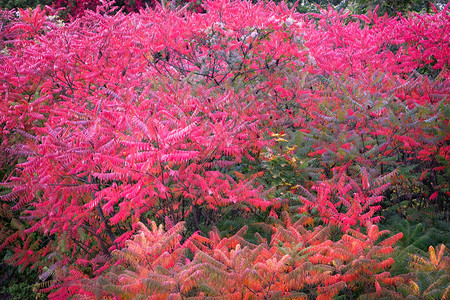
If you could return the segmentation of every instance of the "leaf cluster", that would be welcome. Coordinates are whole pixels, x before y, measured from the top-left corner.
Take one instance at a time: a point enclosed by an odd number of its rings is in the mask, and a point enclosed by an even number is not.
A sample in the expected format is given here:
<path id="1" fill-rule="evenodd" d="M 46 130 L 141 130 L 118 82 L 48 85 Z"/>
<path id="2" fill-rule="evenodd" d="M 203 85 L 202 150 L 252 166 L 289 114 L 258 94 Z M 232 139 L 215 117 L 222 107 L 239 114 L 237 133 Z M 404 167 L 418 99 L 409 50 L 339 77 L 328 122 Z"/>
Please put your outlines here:
<path id="1" fill-rule="evenodd" d="M 3 174 L 1 185 L 2 220 L 0 247 L 12 250 L 8 262 L 40 269 L 43 293 L 52 291 L 51 297 L 69 298 L 76 294 L 102 298 L 102 285 L 112 287 L 111 293 L 161 292 L 161 296 L 236 295 L 259 297 L 319 295 L 326 297 L 337 295 L 395 296 L 395 288 L 403 279 L 386 271 L 393 263 L 393 245 L 402 234 L 378 241 L 386 233 L 373 224 L 381 220 L 383 212 L 408 215 L 410 207 L 430 214 L 435 225 L 448 221 L 449 170 L 448 47 L 448 8 L 429 14 L 393 18 L 372 13 L 354 16 L 331 8 L 303 15 L 284 4 L 215 0 L 204 3 L 205 14 L 161 4 L 130 15 L 115 11 L 110 2 L 64 24 L 44 9 L 19 9 L 16 14 L 2 10 L 0 85 L 0 119 Z M 265 226 L 280 217 L 284 223 L 251 243 L 243 238 L 245 221 L 256 220 Z M 310 219 L 292 223 L 282 213 L 294 204 L 297 213 L 312 214 L 325 225 L 310 226 Z M 229 230 L 223 239 L 216 229 L 203 236 L 198 230 L 208 231 L 216 225 Z M 147 220 L 166 224 L 166 231 Z M 212 282 L 223 281 L 223 290 Z M 95 282 L 90 290 L 85 288 L 87 282 Z M 244 281 L 239 290 L 232 287 Z"/>

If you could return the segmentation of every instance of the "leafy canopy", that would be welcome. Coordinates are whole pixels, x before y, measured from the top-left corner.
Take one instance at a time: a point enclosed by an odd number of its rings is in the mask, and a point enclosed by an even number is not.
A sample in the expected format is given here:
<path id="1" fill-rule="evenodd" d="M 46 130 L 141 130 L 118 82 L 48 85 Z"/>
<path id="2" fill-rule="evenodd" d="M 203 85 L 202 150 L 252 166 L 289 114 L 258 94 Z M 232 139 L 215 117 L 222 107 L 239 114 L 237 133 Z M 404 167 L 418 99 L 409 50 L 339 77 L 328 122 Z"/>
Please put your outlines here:
<path id="1" fill-rule="evenodd" d="M 267 222 L 294 204 L 296 213 L 311 214 L 338 233 L 331 242 L 328 235 L 304 268 L 305 258 L 288 267 L 289 256 L 280 256 L 276 250 L 260 256 L 265 243 L 237 249 L 257 260 L 247 261 L 251 288 L 259 296 L 276 290 L 288 297 L 289 283 L 298 281 L 304 269 L 310 273 L 303 284 L 319 295 L 358 294 L 394 295 L 390 288 L 402 281 L 381 270 L 393 264 L 393 259 L 377 257 L 389 254 L 400 235 L 379 246 L 376 241 L 380 234 L 374 223 L 379 222 L 381 209 L 396 206 L 401 213 L 405 206 L 425 208 L 443 218 L 449 211 L 449 113 L 448 104 L 449 56 L 448 6 L 431 14 L 379 18 L 375 13 L 354 16 L 331 9 L 302 15 L 282 4 L 218 0 L 204 2 L 204 14 L 162 6 L 126 15 L 107 4 L 65 24 L 40 8 L 1 12 L 0 124 L 2 163 L 9 165 L 2 181 L 0 249 L 12 249 L 8 262 L 40 269 L 44 291 L 53 291 L 50 297 L 65 298 L 84 291 L 83 280 L 100 279 L 116 262 L 110 256 L 133 244 L 129 239 L 150 220 L 176 227 L 168 236 L 154 228 L 155 257 L 167 252 L 170 257 L 161 264 L 169 269 L 182 256 L 173 248 L 190 235 L 180 236 L 181 223 L 191 232 L 218 224 L 234 213 L 246 218 L 256 217 Z M 210 262 L 217 277 L 230 283 L 234 275 L 219 272 L 219 265 L 232 266 L 234 257 L 230 248 L 212 260 L 206 249 L 217 241 L 200 240 L 200 252 L 192 249 L 196 268 L 188 271 L 203 276 L 200 264 Z M 284 244 L 286 254 L 303 248 L 303 230 L 286 228 L 272 237 Z M 135 237 L 133 251 L 140 254 L 149 242 Z M 297 268 L 299 277 L 285 279 L 285 271 Z M 258 283 L 251 278 L 275 273 L 272 282 L 267 278 Z M 171 273 L 168 289 L 183 275 Z M 370 244 L 374 252 L 361 252 Z M 201 288 L 191 282 L 186 289 Z M 319 234 L 320 226 L 309 231 Z"/>

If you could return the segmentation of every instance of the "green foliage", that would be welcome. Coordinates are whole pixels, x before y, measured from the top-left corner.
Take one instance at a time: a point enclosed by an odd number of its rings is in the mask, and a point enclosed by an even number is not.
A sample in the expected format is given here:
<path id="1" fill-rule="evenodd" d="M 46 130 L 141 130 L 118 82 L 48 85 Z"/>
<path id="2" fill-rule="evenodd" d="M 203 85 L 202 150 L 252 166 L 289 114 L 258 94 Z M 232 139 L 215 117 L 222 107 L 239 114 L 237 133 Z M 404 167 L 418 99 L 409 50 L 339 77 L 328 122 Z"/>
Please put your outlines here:
<path id="1" fill-rule="evenodd" d="M 430 246 L 428 250 L 430 258 L 418 255 L 411 255 L 410 269 L 414 274 L 414 278 L 408 285 L 403 287 L 403 292 L 408 295 L 407 299 L 447 299 L 450 295 L 450 259 L 447 248 L 443 245 L 437 247 Z"/>
<path id="2" fill-rule="evenodd" d="M 411 209 L 408 214 L 408 219 L 390 208 L 390 210 L 384 213 L 385 217 L 380 227 L 396 232 L 403 232 L 403 237 L 398 243 L 392 255 L 395 261 L 392 267 L 391 273 L 396 275 L 405 274 L 415 270 L 410 269 L 412 255 L 425 256 L 430 246 L 436 246 L 443 244 L 450 247 L 450 227 L 447 222 L 434 219 L 433 221 L 426 215 L 416 210 Z"/>
<path id="3" fill-rule="evenodd" d="M 437 246 L 438 244 L 447 243 L 450 241 L 450 227 L 442 221 L 438 221 L 434 224 L 428 224 L 426 221 L 426 216 L 422 216 L 422 223 L 413 220 L 409 217 L 410 221 L 397 214 L 387 217 L 385 222 L 382 223 L 383 227 L 396 232 L 403 232 L 404 238 L 398 243 L 403 248 L 413 247 L 414 249 L 418 249 L 422 251 L 427 251 L 430 245 Z"/>
<path id="4" fill-rule="evenodd" d="M 441 8 L 446 4 L 446 0 L 404 0 L 400 1 L 380 0 L 304 0 L 298 2 L 297 10 L 304 13 L 309 12 L 317 12 L 318 10 L 317 6 L 324 8 L 331 6 L 338 10 L 348 9 L 353 13 L 360 14 L 364 14 L 369 11 L 373 11 L 378 6 L 377 12 L 380 16 L 386 13 L 390 16 L 395 16 L 399 13 L 406 14 L 409 12 L 432 12 L 432 3 L 439 8 Z M 293 4 L 294 0 L 288 2 Z"/>
<path id="5" fill-rule="evenodd" d="M 27 269 L 21 272 L 18 267 L 2 263 L 0 265 L 0 299 L 21 300 L 36 300 L 47 299 L 46 295 L 41 293 L 37 292 L 34 286 L 38 279 L 38 270 L 33 270 Z M 4 251 L 0 252 L 0 253 L 4 254 Z"/>

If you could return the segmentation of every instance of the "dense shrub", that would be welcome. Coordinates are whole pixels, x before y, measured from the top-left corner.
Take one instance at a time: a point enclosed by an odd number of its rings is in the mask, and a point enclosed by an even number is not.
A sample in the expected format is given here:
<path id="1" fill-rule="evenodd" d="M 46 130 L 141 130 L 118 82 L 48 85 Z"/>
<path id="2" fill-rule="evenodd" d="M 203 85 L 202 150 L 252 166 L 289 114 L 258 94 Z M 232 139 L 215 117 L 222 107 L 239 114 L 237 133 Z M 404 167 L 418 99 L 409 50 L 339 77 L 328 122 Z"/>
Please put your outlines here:
<path id="1" fill-rule="evenodd" d="M 305 248 L 305 236 L 325 231 L 317 238 L 321 243 L 305 281 L 310 293 L 318 295 L 395 295 L 395 286 L 410 280 L 381 271 L 393 263 L 391 246 L 401 234 L 377 248 L 381 211 L 394 207 L 404 215 L 411 206 L 433 213 L 436 219 L 449 220 L 449 202 L 449 68 L 449 18 L 448 7 L 435 13 L 400 17 L 343 14 L 332 9 L 302 15 L 282 4 L 216 0 L 203 3 L 204 14 L 160 5 L 131 14 L 116 11 L 108 4 L 66 23 L 38 8 L 2 13 L 0 85 L 0 123 L 5 177 L 2 182 L 0 249 L 12 249 L 7 262 L 40 270 L 43 292 L 52 291 L 51 297 L 67 298 L 75 294 L 94 296 L 102 290 L 85 290 L 85 282 L 100 284 L 121 261 L 112 260 L 110 256 L 133 244 L 130 240 L 138 227 L 154 238 L 156 256 L 176 255 L 181 239 L 199 239 L 198 249 L 186 254 L 185 266 L 194 274 L 221 238 L 211 233 L 209 240 L 200 234 L 180 236 L 181 221 L 190 233 L 222 223 L 227 215 L 259 219 L 263 228 L 291 209 L 293 215 L 315 216 L 315 226 L 290 228 L 289 220 L 276 231 L 263 246 L 240 243 L 243 253 L 255 255 L 246 266 L 252 275 L 276 263 L 279 268 L 279 283 L 269 288 L 286 296 L 289 289 L 283 285 L 287 261 L 279 252 Z M 154 227 L 152 234 L 142 224 L 164 223 L 172 237 L 166 241 L 163 230 Z M 190 283 L 195 296 L 211 283 Z M 131 250 L 145 255 L 144 239 Z M 302 258 L 291 267 L 300 269 L 293 282 L 301 279 Z M 379 252 L 361 254 L 368 244 Z M 255 248 L 273 249 L 261 257 Z M 288 248 L 272 247 L 277 239 Z M 181 276 L 177 265 L 170 277 Z M 253 285 L 266 292 L 267 283 Z M 162 261 L 164 269 L 177 260 Z M 342 249 L 357 247 L 348 254 Z M 232 253 L 227 247 L 226 261 Z"/>

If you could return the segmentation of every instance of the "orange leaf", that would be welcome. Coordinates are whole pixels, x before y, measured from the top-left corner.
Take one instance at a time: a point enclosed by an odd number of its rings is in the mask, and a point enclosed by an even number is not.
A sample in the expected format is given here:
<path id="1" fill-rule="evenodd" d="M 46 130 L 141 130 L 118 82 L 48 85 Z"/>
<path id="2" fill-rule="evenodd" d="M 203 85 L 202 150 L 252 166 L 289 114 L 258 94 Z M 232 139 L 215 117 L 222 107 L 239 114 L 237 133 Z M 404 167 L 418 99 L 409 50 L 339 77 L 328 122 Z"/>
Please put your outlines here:
<path id="1" fill-rule="evenodd" d="M 240 179 L 243 179 L 244 175 L 242 173 L 235 171 L 234 170 L 235 175 Z"/>

